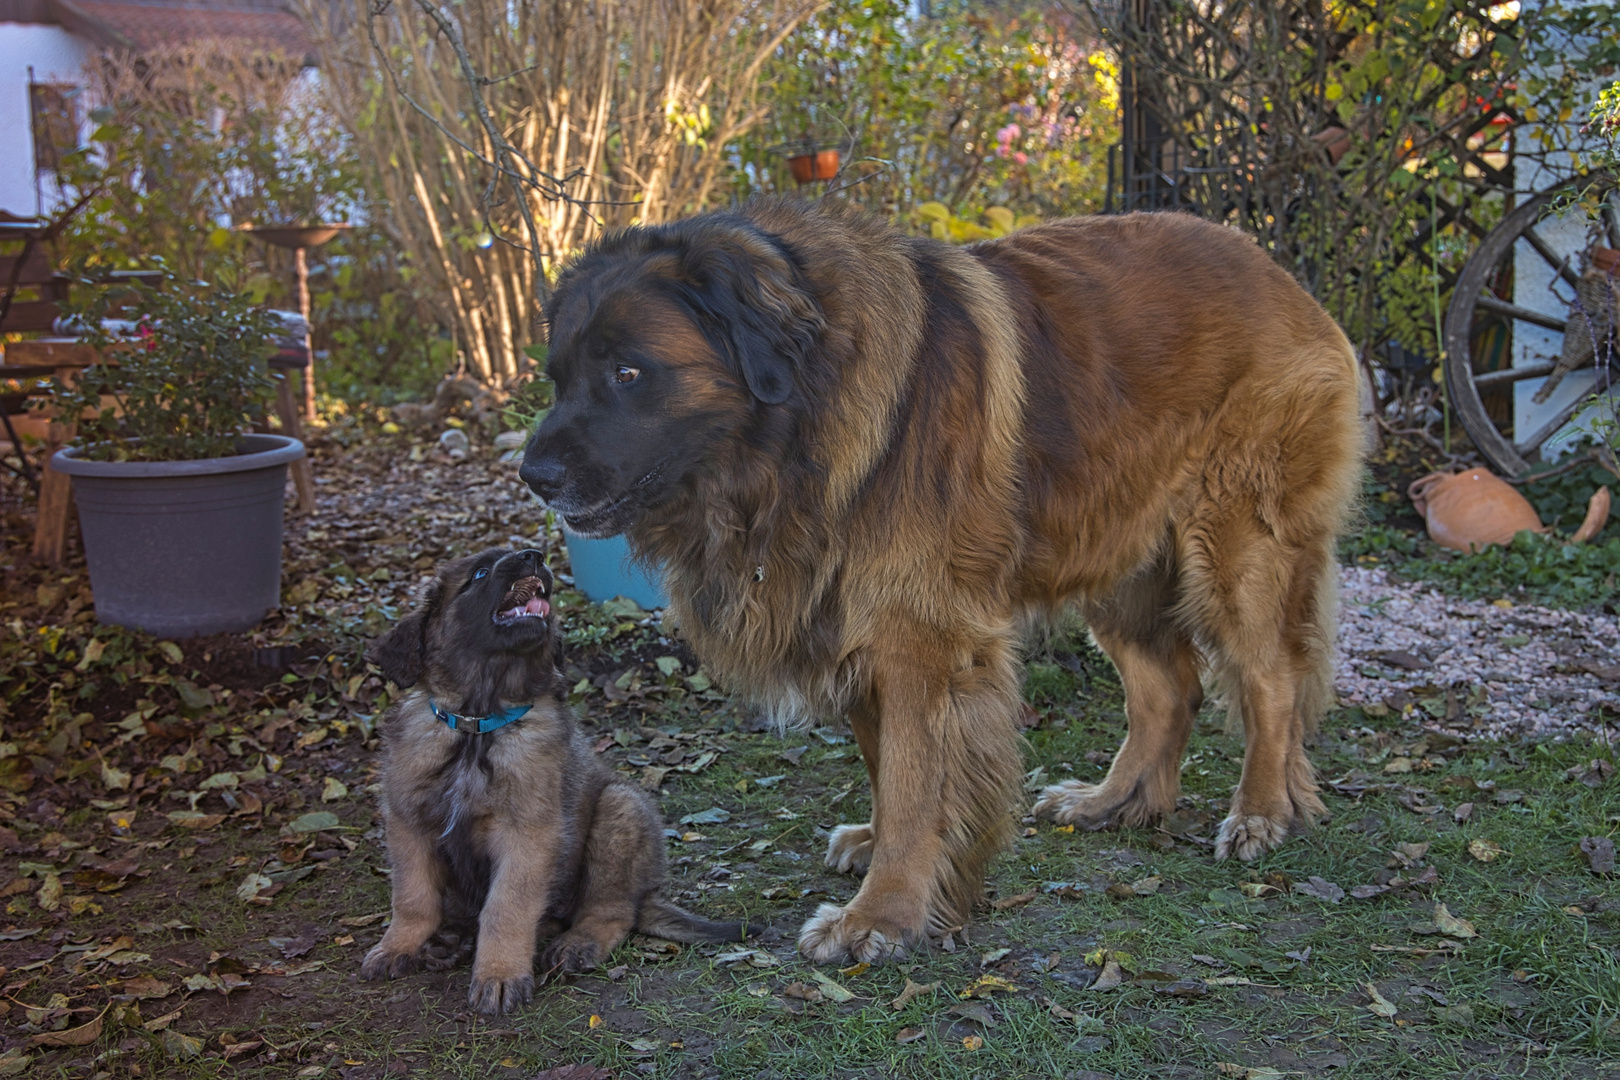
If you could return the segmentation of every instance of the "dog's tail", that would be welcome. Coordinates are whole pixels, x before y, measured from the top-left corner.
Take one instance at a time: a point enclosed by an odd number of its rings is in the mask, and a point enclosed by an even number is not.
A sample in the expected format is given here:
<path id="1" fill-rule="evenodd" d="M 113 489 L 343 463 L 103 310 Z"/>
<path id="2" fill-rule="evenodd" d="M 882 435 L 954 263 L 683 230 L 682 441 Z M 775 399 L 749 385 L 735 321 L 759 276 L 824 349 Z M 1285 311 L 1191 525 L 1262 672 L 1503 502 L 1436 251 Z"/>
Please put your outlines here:
<path id="1" fill-rule="evenodd" d="M 747 938 L 751 931 L 745 923 L 734 921 L 724 922 L 708 920 L 688 912 L 659 895 L 653 894 L 643 903 L 635 929 L 639 933 L 668 940 L 689 944 L 704 942 L 741 941 Z"/>

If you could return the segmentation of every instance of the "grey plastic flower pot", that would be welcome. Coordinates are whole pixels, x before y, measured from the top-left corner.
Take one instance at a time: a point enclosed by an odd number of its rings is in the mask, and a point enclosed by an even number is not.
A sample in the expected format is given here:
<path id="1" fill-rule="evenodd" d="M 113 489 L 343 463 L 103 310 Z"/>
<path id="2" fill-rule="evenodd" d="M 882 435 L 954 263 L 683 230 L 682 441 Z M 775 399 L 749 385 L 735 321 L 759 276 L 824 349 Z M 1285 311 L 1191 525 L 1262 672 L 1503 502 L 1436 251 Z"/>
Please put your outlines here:
<path id="1" fill-rule="evenodd" d="M 177 462 L 106 462 L 81 459 L 72 448 L 56 452 L 50 467 L 72 478 L 98 621 L 177 638 L 247 630 L 279 604 L 284 494 L 288 465 L 306 452 L 301 441 L 278 435 L 247 435 L 236 456 Z"/>

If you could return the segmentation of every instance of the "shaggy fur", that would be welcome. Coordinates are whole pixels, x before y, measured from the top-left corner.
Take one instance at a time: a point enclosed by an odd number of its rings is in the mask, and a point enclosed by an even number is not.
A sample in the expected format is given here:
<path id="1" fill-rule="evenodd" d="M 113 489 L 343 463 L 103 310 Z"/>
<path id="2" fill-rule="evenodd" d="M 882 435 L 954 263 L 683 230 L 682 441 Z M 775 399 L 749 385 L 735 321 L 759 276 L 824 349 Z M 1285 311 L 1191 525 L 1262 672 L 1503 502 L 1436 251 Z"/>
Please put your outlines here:
<path id="1" fill-rule="evenodd" d="M 962 923 L 981 894 L 985 863 L 1006 841 L 1019 794 L 1018 645 L 1022 632 L 1076 603 L 1125 685 L 1129 734 L 1102 784 L 1061 783 L 1041 793 L 1039 813 L 1089 828 L 1148 821 L 1170 810 L 1206 668 L 1224 681 L 1248 737 L 1244 770 L 1216 851 L 1250 860 L 1323 811 L 1301 743 L 1327 697 L 1333 620 L 1333 546 L 1359 473 L 1355 361 L 1344 335 L 1296 283 L 1242 235 L 1183 215 L 1138 215 L 1058 221 L 964 249 L 904 236 L 869 218 L 823 206 L 770 202 L 606 237 L 562 274 L 548 313 L 555 406 L 527 448 L 522 478 L 581 534 L 626 533 L 638 556 L 664 565 L 672 612 L 699 656 L 731 688 L 771 708 L 785 723 L 848 716 L 873 785 L 873 821 L 834 832 L 827 861 L 867 876 L 848 906 L 824 905 L 802 930 L 800 948 L 816 962 L 883 959 Z"/>
<path id="2" fill-rule="evenodd" d="M 537 551 L 506 552 L 496 549 L 443 566 L 418 609 L 375 643 L 369 656 L 395 684 L 415 688 L 386 715 L 383 814 L 393 873 L 393 920 L 362 964 L 367 979 L 405 975 L 421 966 L 448 967 L 466 953 L 468 938 L 477 935 L 469 1002 L 482 1013 L 508 1012 L 533 998 L 536 938 L 555 933 L 540 963 L 544 973 L 585 971 L 598 965 L 632 930 L 678 941 L 741 940 L 743 926 L 699 919 L 657 895 L 664 876 L 663 823 L 650 799 L 598 761 L 563 701 L 556 623 L 549 609 L 552 578 Z M 452 730 L 430 710 L 430 698 L 446 711 L 474 718 L 533 701 L 524 718 L 483 734 Z"/>

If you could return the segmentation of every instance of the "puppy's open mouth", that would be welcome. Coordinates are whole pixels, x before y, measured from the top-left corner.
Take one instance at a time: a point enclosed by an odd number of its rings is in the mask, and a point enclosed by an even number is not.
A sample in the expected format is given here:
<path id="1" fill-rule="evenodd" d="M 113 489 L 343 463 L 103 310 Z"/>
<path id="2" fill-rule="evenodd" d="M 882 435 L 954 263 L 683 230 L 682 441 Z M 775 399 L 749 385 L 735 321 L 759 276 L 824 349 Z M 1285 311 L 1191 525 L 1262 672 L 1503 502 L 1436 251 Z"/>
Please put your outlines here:
<path id="1" fill-rule="evenodd" d="M 549 615 L 550 606 L 543 594 L 544 586 L 541 577 L 531 576 L 519 579 L 514 582 L 493 616 L 494 621 L 501 625 L 511 625 L 525 619 L 544 619 Z"/>

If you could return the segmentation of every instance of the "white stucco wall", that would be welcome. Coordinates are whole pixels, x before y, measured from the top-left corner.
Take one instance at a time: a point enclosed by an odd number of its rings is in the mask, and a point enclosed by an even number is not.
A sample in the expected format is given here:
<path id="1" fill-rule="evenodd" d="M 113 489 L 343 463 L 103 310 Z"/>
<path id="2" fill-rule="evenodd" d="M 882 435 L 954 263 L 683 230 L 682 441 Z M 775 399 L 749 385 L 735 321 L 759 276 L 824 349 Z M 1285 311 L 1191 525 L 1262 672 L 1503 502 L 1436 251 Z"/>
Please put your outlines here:
<path id="1" fill-rule="evenodd" d="M 58 26 L 0 22 L 0 209 L 28 217 L 40 212 L 35 186 L 33 146 L 28 91 L 30 66 L 37 82 L 77 84 L 91 51 L 90 45 Z"/>

